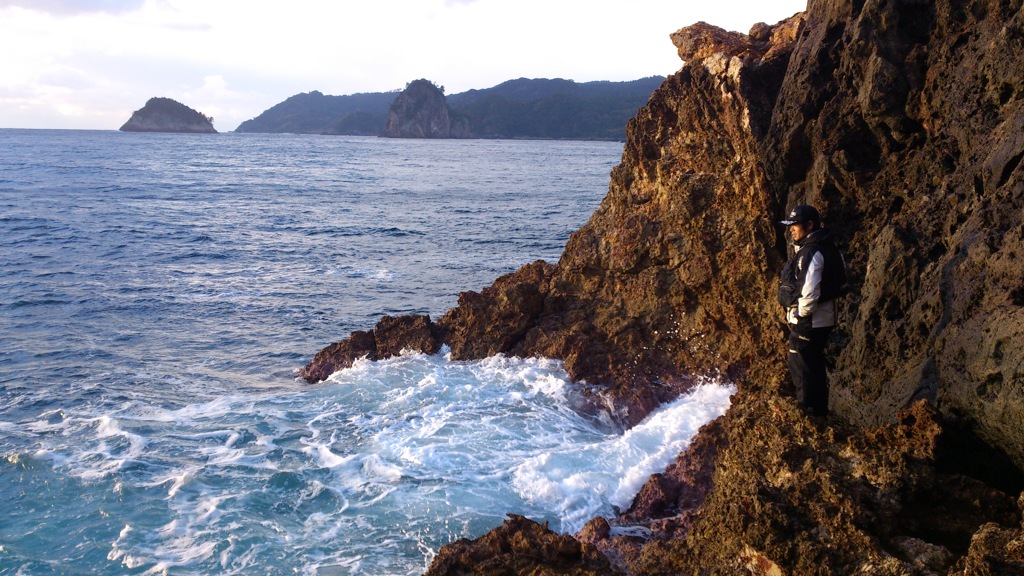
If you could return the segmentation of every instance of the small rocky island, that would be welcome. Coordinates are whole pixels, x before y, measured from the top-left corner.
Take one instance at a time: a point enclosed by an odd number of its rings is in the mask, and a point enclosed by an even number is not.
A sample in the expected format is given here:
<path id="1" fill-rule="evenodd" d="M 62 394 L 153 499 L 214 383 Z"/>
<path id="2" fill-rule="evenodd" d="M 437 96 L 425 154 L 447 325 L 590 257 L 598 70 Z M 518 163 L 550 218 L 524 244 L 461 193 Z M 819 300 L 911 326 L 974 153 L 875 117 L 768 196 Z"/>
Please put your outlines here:
<path id="1" fill-rule="evenodd" d="M 160 97 L 154 97 L 149 100 L 142 109 L 135 111 L 127 122 L 120 127 L 120 131 L 137 132 L 207 133 L 217 133 L 213 125 L 213 119 L 191 108 L 172 99 Z"/>
<path id="2" fill-rule="evenodd" d="M 381 134 L 382 137 L 399 138 L 458 138 L 467 136 L 468 131 L 466 123 L 453 120 L 445 98 L 443 88 L 426 79 L 420 79 L 409 83 L 405 90 L 396 97 L 389 111 L 387 123 Z"/>

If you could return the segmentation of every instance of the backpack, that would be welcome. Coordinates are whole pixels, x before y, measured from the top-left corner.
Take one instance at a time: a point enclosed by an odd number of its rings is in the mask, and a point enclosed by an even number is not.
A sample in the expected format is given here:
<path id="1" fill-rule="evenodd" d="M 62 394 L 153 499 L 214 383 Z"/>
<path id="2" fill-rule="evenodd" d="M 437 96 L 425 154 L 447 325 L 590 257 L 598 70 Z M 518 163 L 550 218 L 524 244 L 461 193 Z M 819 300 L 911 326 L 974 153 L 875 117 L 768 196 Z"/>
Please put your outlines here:
<path id="1" fill-rule="evenodd" d="M 822 278 L 820 300 L 824 301 L 833 300 L 851 292 L 844 258 L 833 242 L 825 239 L 803 246 L 797 255 L 787 261 L 781 273 L 778 292 L 778 301 L 783 308 L 789 308 L 796 305 L 801 293 L 801 288 L 797 282 L 797 268 L 796 263 L 800 260 L 806 261 L 813 257 L 815 252 L 821 252 L 825 262 L 825 274 Z M 806 263 L 801 268 L 806 270 Z"/>
<path id="2" fill-rule="evenodd" d="M 796 283 L 795 266 L 796 258 L 791 258 L 786 262 L 781 273 L 778 291 L 778 303 L 785 309 L 795 306 L 800 295 L 800 290 Z"/>
<path id="3" fill-rule="evenodd" d="M 851 291 L 844 257 L 832 241 L 825 241 L 817 244 L 817 250 L 821 252 L 826 262 L 825 274 L 822 279 L 821 296 L 822 301 L 832 300 L 846 295 Z"/>

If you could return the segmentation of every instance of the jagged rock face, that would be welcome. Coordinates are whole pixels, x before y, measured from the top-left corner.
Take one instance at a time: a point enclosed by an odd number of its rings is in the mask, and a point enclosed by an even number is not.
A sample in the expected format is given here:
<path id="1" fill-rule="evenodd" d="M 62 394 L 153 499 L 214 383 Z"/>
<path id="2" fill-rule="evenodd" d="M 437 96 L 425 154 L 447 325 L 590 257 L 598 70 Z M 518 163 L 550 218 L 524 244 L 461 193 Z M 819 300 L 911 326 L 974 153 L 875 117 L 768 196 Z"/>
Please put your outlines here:
<path id="1" fill-rule="evenodd" d="M 628 141 L 603 203 L 585 226 L 573 234 L 557 267 L 534 263 L 479 293 L 470 293 L 434 325 L 457 359 L 500 353 L 561 357 L 572 376 L 600 386 L 627 425 L 685 387 L 694 375 L 721 373 L 741 384 L 732 409 L 693 442 L 702 448 L 654 479 L 621 522 L 643 522 L 655 539 L 613 537 L 599 519 L 580 535 L 631 574 L 933 574 L 1019 573 L 1023 569 L 1021 512 L 1014 502 L 1024 484 L 1014 466 L 986 471 L 979 461 L 1003 458 L 1024 467 L 1024 393 L 1020 388 L 1024 346 L 1024 17 L 1021 0 L 921 1 L 911 0 L 811 0 L 807 11 L 775 26 L 756 25 L 746 37 L 698 26 L 673 35 L 687 65 L 655 92 L 627 129 Z M 831 400 L 838 418 L 866 432 L 816 430 L 780 391 L 786 389 L 785 352 L 773 291 L 786 248 L 779 220 L 790 206 L 806 203 L 818 205 L 846 254 L 855 290 L 841 301 Z M 985 443 L 966 450 L 974 434 Z"/>
<path id="2" fill-rule="evenodd" d="M 664 518 L 651 523 L 655 535 L 632 552 L 625 547 L 629 573 L 651 575 L 690 574 L 699 566 L 702 574 L 866 574 L 881 575 L 946 573 L 957 558 L 968 553 L 975 532 L 989 523 L 1010 534 L 1021 527 L 1021 513 L 1014 499 L 967 476 L 940 471 L 938 464 L 945 436 L 936 411 L 923 401 L 898 414 L 898 424 L 839 437 L 834 429 L 815 429 L 793 403 L 772 393 L 741 393 L 716 433 L 712 434 L 714 470 L 707 493 L 684 538 L 660 531 L 685 515 L 670 506 L 649 511 Z"/>
<path id="3" fill-rule="evenodd" d="M 621 399 L 641 388 L 669 396 L 690 385 L 694 376 L 721 374 L 731 378 L 741 374 L 759 357 L 772 356 L 781 328 L 771 300 L 775 270 L 780 264 L 772 209 L 756 135 L 766 128 L 749 109 L 763 106 L 762 94 L 750 92 L 763 83 L 781 81 L 783 57 L 748 70 L 722 56 L 715 56 L 708 66 L 690 66 L 667 80 L 629 125 L 622 163 L 613 170 L 609 193 L 588 223 L 571 236 L 551 284 L 547 307 L 536 330 L 529 333 L 522 345 L 524 352 L 563 358 L 571 375 L 610 387 L 613 398 Z M 645 407 L 627 404 L 629 423 L 646 415 Z M 728 96 L 708 100 L 705 93 Z"/>
<path id="4" fill-rule="evenodd" d="M 422 79 L 411 82 L 403 92 L 396 97 L 389 111 L 387 123 L 381 135 L 382 137 L 405 138 L 451 138 L 451 120 L 443 92 L 430 81 Z"/>
<path id="5" fill-rule="evenodd" d="M 121 131 L 142 132 L 208 133 L 217 133 L 212 124 L 212 119 L 193 109 L 168 98 L 151 98 L 142 109 L 135 111 L 131 117 L 120 129 Z"/>
<path id="6" fill-rule="evenodd" d="M 786 205 L 809 202 L 819 205 L 843 242 L 860 290 L 845 302 L 842 347 L 833 379 L 835 410 L 859 425 L 879 425 L 914 398 L 929 398 L 945 413 L 970 420 L 984 440 L 1007 451 L 1020 466 L 1024 464 L 1024 396 L 1020 387 L 1024 365 L 1024 175 L 1024 17 L 1020 3 L 980 0 L 972 2 L 812 2 L 776 104 L 764 149 L 774 191 Z"/>

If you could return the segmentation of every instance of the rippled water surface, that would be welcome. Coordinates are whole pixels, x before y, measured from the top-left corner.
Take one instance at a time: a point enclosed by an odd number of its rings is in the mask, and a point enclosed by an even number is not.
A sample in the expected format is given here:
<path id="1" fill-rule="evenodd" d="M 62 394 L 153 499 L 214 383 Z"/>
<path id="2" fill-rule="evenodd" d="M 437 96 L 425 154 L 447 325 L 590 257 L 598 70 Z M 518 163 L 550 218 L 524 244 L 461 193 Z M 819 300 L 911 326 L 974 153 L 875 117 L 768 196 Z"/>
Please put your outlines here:
<path id="1" fill-rule="evenodd" d="M 726 408 L 730 388 L 709 382 L 625 434 L 596 416 L 582 415 L 559 362 L 496 357 L 477 362 L 451 362 L 445 352 L 358 364 L 315 386 L 294 380 L 293 372 L 321 347 L 357 329 L 368 329 L 384 314 L 427 313 L 436 317 L 455 304 L 459 291 L 482 287 L 533 259 L 557 260 L 570 232 L 584 223 L 606 192 L 609 171 L 621 155 L 621 144 L 584 142 L 428 141 L 277 135 L 186 135 L 0 130 L 0 501 L 8 503 L 0 527 L 0 574 L 130 573 L 177 574 L 422 574 L 440 545 L 461 537 L 477 537 L 515 511 L 570 533 L 591 517 L 627 505 L 648 475 L 669 463 L 700 425 Z"/>

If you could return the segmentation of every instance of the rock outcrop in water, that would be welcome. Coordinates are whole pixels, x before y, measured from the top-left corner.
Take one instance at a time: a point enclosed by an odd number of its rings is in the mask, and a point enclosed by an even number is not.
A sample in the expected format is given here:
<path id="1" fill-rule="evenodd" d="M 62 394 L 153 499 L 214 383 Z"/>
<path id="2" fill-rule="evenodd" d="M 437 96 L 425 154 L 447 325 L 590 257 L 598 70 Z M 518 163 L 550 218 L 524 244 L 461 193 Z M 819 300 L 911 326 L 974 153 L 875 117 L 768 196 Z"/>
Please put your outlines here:
<path id="1" fill-rule="evenodd" d="M 466 127 L 452 119 L 442 89 L 428 80 L 420 79 L 412 82 L 396 97 L 389 110 L 387 123 L 381 133 L 381 137 L 400 138 L 442 138 L 463 137 Z"/>
<path id="2" fill-rule="evenodd" d="M 604 555 L 593 545 L 579 541 L 569 536 L 555 534 L 548 529 L 546 524 L 542 525 L 518 515 L 510 515 L 504 524 L 476 541 L 460 540 L 447 546 L 448 552 L 433 562 L 426 576 L 449 574 L 561 574 L 575 576 L 612 576 L 616 573 Z M 537 570 L 539 566 L 543 566 L 542 572 Z"/>
<path id="3" fill-rule="evenodd" d="M 480 291 L 461 294 L 458 307 L 418 331 L 424 351 L 446 342 L 457 360 L 499 353 L 560 357 L 574 379 L 584 380 L 628 426 L 689 386 L 695 375 L 719 375 L 737 382 L 740 390 L 726 415 L 703 429 L 671 468 L 651 479 L 622 518 L 594 519 L 576 539 L 601 549 L 617 570 L 631 574 L 1023 574 L 1024 402 L 1024 165 L 1024 14 L 1021 1 L 811 0 L 806 12 L 773 26 L 757 25 L 746 35 L 697 24 L 672 35 L 685 66 L 661 86 L 629 125 L 622 162 L 613 172 L 608 194 L 588 223 L 572 236 L 558 265 L 533 263 Z M 813 425 L 788 398 L 782 329 L 772 290 L 785 255 L 784 231 L 775 224 L 791 205 L 817 204 L 846 252 L 855 290 L 841 302 L 842 322 L 835 338 L 831 426 Z M 470 541 L 441 549 L 432 574 L 560 573 L 553 557 L 535 558 L 533 565 L 456 570 L 453 555 L 480 553 Z M 345 358 L 319 356 L 302 373 L 312 381 L 342 365 Z M 385 355 L 400 349 L 380 326 L 366 338 L 388 340 Z M 641 525 L 640 536 L 612 535 L 614 525 Z"/>
<path id="4" fill-rule="evenodd" d="M 121 131 L 140 132 L 206 133 L 217 133 L 213 126 L 213 119 L 187 106 L 169 98 L 156 97 L 149 99 L 143 108 L 134 112 L 131 117 L 120 129 Z"/>

